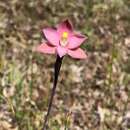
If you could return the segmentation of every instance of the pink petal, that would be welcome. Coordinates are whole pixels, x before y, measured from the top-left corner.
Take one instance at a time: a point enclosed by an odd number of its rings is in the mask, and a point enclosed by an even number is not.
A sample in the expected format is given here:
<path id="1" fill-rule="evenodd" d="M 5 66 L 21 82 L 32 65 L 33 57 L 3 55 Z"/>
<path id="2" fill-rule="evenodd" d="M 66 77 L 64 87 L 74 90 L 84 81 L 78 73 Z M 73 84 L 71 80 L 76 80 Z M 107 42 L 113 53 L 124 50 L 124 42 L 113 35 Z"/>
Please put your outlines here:
<path id="1" fill-rule="evenodd" d="M 51 44 L 55 46 L 57 46 L 59 44 L 60 38 L 58 34 L 57 30 L 56 30 L 52 28 L 45 28 L 47 29 L 43 29 L 43 32 L 46 38 L 49 42 Z"/>
<path id="2" fill-rule="evenodd" d="M 59 46 L 57 48 L 57 52 L 60 57 L 62 57 L 67 53 L 67 49 L 63 47 Z"/>
<path id="3" fill-rule="evenodd" d="M 68 56 L 69 54 L 72 58 L 81 59 L 85 59 L 87 56 L 83 50 L 79 48 L 78 49 L 72 50 L 68 50 Z"/>
<path id="4" fill-rule="evenodd" d="M 79 34 L 75 35 L 71 35 L 73 36 L 69 37 L 68 42 L 69 42 L 68 47 L 70 49 L 74 49 L 80 46 L 86 39 L 87 38 L 83 35 Z"/>
<path id="5" fill-rule="evenodd" d="M 57 30 L 60 35 L 64 32 L 72 33 L 72 29 L 73 31 L 71 23 L 70 24 L 69 20 L 66 20 L 64 21 L 58 25 L 58 26 Z"/>
<path id="6" fill-rule="evenodd" d="M 50 54 L 55 54 L 56 49 L 57 48 L 49 45 L 50 44 L 43 43 L 39 45 L 36 49 L 36 51 L 43 53 Z"/>

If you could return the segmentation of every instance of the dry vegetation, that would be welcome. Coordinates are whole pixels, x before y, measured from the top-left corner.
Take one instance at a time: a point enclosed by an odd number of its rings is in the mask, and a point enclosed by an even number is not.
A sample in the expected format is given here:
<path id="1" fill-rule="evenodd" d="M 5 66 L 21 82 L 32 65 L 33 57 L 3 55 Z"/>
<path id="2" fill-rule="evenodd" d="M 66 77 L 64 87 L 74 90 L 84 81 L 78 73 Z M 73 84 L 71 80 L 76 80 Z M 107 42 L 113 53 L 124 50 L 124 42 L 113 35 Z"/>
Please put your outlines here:
<path id="1" fill-rule="evenodd" d="M 55 56 L 42 55 L 38 53 L 34 52 L 35 47 L 39 44 L 42 38 L 41 29 L 47 26 L 52 26 L 58 23 L 64 19 L 69 18 L 77 29 L 81 31 L 89 37 L 88 42 L 82 46 L 88 54 L 88 59 L 85 61 L 77 61 L 65 56 L 61 71 L 56 95 L 54 101 L 49 124 L 50 130 L 66 130 L 79 130 L 126 130 L 130 129 L 130 1 L 128 0 L 0 0 L 0 130 L 40 130 L 42 126 L 43 121 L 47 108 L 47 104 L 50 90 L 53 80 L 53 67 L 55 60 Z"/>

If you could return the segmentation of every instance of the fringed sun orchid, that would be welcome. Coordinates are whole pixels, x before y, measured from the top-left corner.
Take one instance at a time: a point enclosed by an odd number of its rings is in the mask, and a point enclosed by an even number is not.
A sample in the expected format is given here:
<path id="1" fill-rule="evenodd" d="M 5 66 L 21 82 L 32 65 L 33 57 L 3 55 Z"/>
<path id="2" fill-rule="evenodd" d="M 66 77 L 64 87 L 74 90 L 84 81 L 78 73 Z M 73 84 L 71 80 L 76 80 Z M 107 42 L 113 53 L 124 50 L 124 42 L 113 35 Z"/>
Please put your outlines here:
<path id="1" fill-rule="evenodd" d="M 57 57 L 54 69 L 54 80 L 53 87 L 51 92 L 51 96 L 49 101 L 47 115 L 46 115 L 42 130 L 45 130 L 46 128 L 47 123 L 48 119 L 52 104 L 53 99 L 55 92 L 56 87 L 59 74 L 60 69 L 62 62 L 63 56 L 67 54 L 73 58 L 80 59 L 85 59 L 87 57 L 84 51 L 80 48 L 79 48 L 82 43 L 86 40 L 86 36 L 83 35 L 79 33 L 75 33 L 71 24 L 68 20 L 66 20 L 64 21 L 58 25 L 56 29 L 52 28 L 49 28 L 43 29 L 43 33 L 44 33 L 46 39 L 46 43 L 42 43 L 42 44 L 38 46 L 36 50 L 39 52 L 43 53 L 52 54 L 56 54 L 57 56 Z"/>

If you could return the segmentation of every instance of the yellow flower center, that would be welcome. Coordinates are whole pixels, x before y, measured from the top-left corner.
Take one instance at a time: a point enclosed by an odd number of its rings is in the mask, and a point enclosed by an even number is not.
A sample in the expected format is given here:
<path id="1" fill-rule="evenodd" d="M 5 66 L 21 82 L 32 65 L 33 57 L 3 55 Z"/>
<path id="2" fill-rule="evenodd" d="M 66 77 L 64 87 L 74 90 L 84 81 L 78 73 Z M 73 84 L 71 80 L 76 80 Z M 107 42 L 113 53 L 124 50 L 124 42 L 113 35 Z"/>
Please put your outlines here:
<path id="1" fill-rule="evenodd" d="M 68 41 L 67 42 L 68 36 L 68 32 L 63 32 L 62 35 L 60 42 L 61 46 L 65 47 L 66 46 Z"/>
<path id="2" fill-rule="evenodd" d="M 63 32 L 62 37 L 63 38 L 65 39 L 68 38 L 68 33 L 67 32 Z"/>

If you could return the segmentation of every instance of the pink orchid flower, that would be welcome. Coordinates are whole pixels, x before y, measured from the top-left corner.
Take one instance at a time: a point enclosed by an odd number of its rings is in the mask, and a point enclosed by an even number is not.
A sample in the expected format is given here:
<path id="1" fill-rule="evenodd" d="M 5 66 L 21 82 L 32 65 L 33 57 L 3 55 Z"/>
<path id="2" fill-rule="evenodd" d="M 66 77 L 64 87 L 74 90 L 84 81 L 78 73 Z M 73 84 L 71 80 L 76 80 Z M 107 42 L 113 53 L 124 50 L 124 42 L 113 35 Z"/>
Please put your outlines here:
<path id="1" fill-rule="evenodd" d="M 76 34 L 73 30 L 72 26 L 68 20 L 66 20 L 64 21 L 58 25 L 56 29 L 52 28 L 47 28 L 43 29 L 43 32 L 47 41 L 46 43 L 43 43 L 37 47 L 37 51 L 42 53 L 53 54 L 57 54 L 61 57 L 62 57 L 67 54 L 73 58 L 79 59 L 83 59 L 86 58 L 86 55 L 84 51 L 80 48 L 79 48 L 82 43 L 86 40 L 86 36 L 80 34 Z"/>

